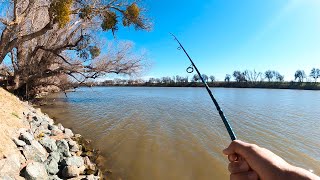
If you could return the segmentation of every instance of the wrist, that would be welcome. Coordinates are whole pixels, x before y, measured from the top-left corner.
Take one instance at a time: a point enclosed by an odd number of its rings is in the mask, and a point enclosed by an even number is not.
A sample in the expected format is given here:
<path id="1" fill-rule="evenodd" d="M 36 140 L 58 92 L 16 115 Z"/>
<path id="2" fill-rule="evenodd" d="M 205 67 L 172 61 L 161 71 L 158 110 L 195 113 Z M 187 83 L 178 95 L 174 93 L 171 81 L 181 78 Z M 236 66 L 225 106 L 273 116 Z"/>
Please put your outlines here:
<path id="1" fill-rule="evenodd" d="M 288 179 L 297 180 L 320 180 L 320 178 L 316 175 L 312 173 L 311 172 L 306 170 L 299 167 L 297 167 L 290 165 L 290 167 L 289 167 L 287 172 L 286 172 Z"/>

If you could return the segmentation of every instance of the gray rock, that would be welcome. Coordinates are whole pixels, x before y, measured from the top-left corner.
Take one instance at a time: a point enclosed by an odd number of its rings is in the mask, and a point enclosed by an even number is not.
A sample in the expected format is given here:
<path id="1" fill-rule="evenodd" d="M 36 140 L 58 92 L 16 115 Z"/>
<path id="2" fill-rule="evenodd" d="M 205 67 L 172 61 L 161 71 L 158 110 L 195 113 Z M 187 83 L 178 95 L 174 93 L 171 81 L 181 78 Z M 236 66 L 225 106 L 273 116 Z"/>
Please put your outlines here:
<path id="1" fill-rule="evenodd" d="M 44 130 L 43 129 L 43 133 L 45 133 L 45 134 L 50 136 L 52 132 L 48 129 Z"/>
<path id="2" fill-rule="evenodd" d="M 31 143 L 31 145 L 26 145 L 23 149 L 23 153 L 27 160 L 32 160 L 38 162 L 44 162 L 47 158 L 48 154 L 46 150 L 44 148 L 38 141 L 34 140 Z"/>
<path id="3" fill-rule="evenodd" d="M 51 152 L 48 158 L 48 159 L 51 158 L 57 161 L 58 162 L 60 162 L 60 154 L 57 152 Z"/>
<path id="4" fill-rule="evenodd" d="M 49 156 L 49 157 L 45 162 L 45 167 L 48 174 L 54 175 L 58 173 L 59 172 L 58 163 L 54 157 Z"/>
<path id="5" fill-rule="evenodd" d="M 28 180 L 35 180 L 44 179 L 44 180 L 49 178 L 46 170 L 44 164 L 37 162 L 31 162 L 26 166 L 25 177 Z"/>
<path id="6" fill-rule="evenodd" d="M 65 128 L 64 131 L 66 137 L 70 138 L 74 136 L 74 135 L 71 129 Z"/>
<path id="7" fill-rule="evenodd" d="M 77 142 L 71 139 L 68 139 L 68 143 L 70 147 L 77 145 Z"/>
<path id="8" fill-rule="evenodd" d="M 92 163 L 90 159 L 88 159 L 90 158 L 86 156 L 85 158 L 84 156 L 84 163 L 88 170 L 95 171 L 97 170 L 97 167 L 95 163 Z"/>
<path id="9" fill-rule="evenodd" d="M 101 179 L 97 176 L 95 176 L 91 174 L 92 175 L 87 175 L 86 178 L 86 180 L 97 180 Z"/>
<path id="10" fill-rule="evenodd" d="M 52 175 L 54 176 L 49 176 L 49 180 L 63 180 L 61 179 L 56 175 Z"/>
<path id="11" fill-rule="evenodd" d="M 65 129 L 61 123 L 58 123 L 57 126 L 61 131 L 64 131 Z"/>
<path id="12" fill-rule="evenodd" d="M 53 125 L 54 124 L 54 120 L 50 118 L 47 116 L 46 117 L 46 118 L 48 122 L 49 125 Z"/>
<path id="13" fill-rule="evenodd" d="M 27 132 L 29 130 L 25 128 L 20 128 L 17 132 L 19 135 L 24 132 Z"/>
<path id="14" fill-rule="evenodd" d="M 14 176 L 19 174 L 20 170 L 21 163 L 23 163 L 20 156 L 22 156 L 18 150 L 17 152 L 10 155 L 7 158 L 3 159 L 0 160 L 0 175 Z"/>
<path id="15" fill-rule="evenodd" d="M 80 139 L 82 136 L 79 134 L 75 134 L 74 137 L 76 139 Z"/>
<path id="16" fill-rule="evenodd" d="M 73 178 L 67 179 L 70 180 L 97 180 L 101 179 L 97 176 L 91 175 L 83 175 Z"/>
<path id="17" fill-rule="evenodd" d="M 53 129 L 55 130 L 51 130 L 51 136 L 57 136 L 63 133 L 60 129 Z"/>
<path id="18" fill-rule="evenodd" d="M 27 144 L 25 142 L 16 138 L 13 138 L 14 143 L 19 147 L 23 147 Z"/>
<path id="19" fill-rule="evenodd" d="M 50 153 L 57 150 L 57 146 L 55 140 L 52 139 L 46 136 L 40 140 L 40 144 L 42 144 L 42 145 L 47 151 L 48 152 Z"/>
<path id="20" fill-rule="evenodd" d="M 42 118 L 38 117 L 36 115 L 32 117 L 32 121 L 30 122 L 31 126 L 35 127 L 39 127 L 43 121 Z"/>
<path id="21" fill-rule="evenodd" d="M 50 125 L 49 123 L 48 128 L 50 130 L 58 130 L 59 129 L 58 126 L 54 125 Z"/>
<path id="22" fill-rule="evenodd" d="M 19 137 L 19 139 L 24 141 L 25 142 L 27 143 L 25 144 L 31 145 L 31 143 L 34 138 L 30 133 L 26 132 L 22 132 Z"/>
<path id="23" fill-rule="evenodd" d="M 67 179 L 69 180 L 87 180 L 87 176 L 83 175 L 80 175 L 80 176 L 72 178 Z"/>
<path id="24" fill-rule="evenodd" d="M 75 166 L 66 166 L 62 171 L 62 176 L 65 178 L 70 178 L 79 176 L 80 174 L 79 168 Z"/>
<path id="25" fill-rule="evenodd" d="M 7 175 L 2 175 L 4 176 L 0 176 L 0 179 L 3 180 L 14 180 L 16 179 Z"/>
<path id="26" fill-rule="evenodd" d="M 49 125 L 50 124 L 46 121 L 42 121 L 39 127 L 44 130 L 47 130 Z"/>
<path id="27" fill-rule="evenodd" d="M 60 157 L 70 157 L 71 155 L 69 150 L 69 146 L 66 140 L 63 139 L 61 140 L 56 141 L 57 148 L 57 152 L 61 153 L 60 154 Z"/>
<path id="28" fill-rule="evenodd" d="M 69 140 L 68 142 L 70 149 L 71 152 L 78 152 L 80 149 L 79 145 L 77 144 L 78 143 L 72 140 Z"/>
<path id="29" fill-rule="evenodd" d="M 74 156 L 72 157 L 67 158 L 62 161 L 62 165 L 69 166 L 75 166 L 79 168 L 80 167 L 84 165 L 84 161 L 82 157 Z"/>

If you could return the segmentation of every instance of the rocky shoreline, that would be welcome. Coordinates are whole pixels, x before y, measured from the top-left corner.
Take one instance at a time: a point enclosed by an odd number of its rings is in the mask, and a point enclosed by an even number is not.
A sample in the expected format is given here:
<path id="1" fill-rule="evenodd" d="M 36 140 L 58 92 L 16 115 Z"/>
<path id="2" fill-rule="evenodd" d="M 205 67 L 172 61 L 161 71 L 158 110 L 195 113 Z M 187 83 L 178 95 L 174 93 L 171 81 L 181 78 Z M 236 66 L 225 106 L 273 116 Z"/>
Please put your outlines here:
<path id="1" fill-rule="evenodd" d="M 69 128 L 64 128 L 62 124 L 54 124 L 54 121 L 49 116 L 42 113 L 40 109 L 36 109 L 26 104 L 28 110 L 23 112 L 22 118 L 15 114 L 13 115 L 22 120 L 25 127 L 18 129 L 12 139 L 19 151 L 13 152 L 6 156 L 0 159 L 0 179 L 11 180 L 18 179 L 36 180 L 41 179 L 58 180 L 62 179 L 83 180 L 81 179 L 94 180 L 103 179 L 102 174 L 95 162 L 98 156 L 96 151 L 90 147 L 89 142 L 83 138 L 78 134 L 74 134 Z"/>

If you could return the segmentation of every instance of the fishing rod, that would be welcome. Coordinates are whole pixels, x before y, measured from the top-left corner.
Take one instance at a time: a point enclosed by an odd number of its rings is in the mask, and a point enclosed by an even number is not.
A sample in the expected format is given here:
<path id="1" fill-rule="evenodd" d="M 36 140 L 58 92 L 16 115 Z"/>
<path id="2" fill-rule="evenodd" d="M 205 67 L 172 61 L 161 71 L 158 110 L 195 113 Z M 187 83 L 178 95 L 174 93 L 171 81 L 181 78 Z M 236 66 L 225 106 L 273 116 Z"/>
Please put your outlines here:
<path id="1" fill-rule="evenodd" d="M 187 56 L 191 63 L 191 65 L 187 68 L 187 72 L 190 73 L 192 73 L 194 70 L 195 69 L 201 80 L 205 86 L 205 87 L 211 98 L 225 126 L 232 141 L 236 140 L 237 139 L 235 133 L 234 133 L 232 128 L 230 124 L 226 118 L 223 112 L 218 103 L 214 97 L 208 85 L 201 75 L 200 71 L 198 69 L 189 55 L 183 46 L 174 34 L 171 33 L 171 34 L 178 43 L 179 45 L 178 50 L 180 50 L 182 49 Z"/>

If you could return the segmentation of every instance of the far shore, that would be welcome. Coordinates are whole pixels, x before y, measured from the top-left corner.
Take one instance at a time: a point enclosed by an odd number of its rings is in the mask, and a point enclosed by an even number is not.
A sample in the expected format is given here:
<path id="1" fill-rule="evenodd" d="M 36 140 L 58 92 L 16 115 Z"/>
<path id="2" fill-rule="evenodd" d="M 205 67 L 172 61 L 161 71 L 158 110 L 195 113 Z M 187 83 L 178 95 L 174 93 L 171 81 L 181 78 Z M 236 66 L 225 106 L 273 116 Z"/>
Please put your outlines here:
<path id="1" fill-rule="evenodd" d="M 309 90 L 320 90 L 320 83 L 316 82 L 208 82 L 208 86 L 211 87 L 235 88 L 251 88 L 272 89 L 288 89 Z M 82 86 L 99 87 L 152 87 L 204 87 L 204 84 L 201 82 L 175 83 L 177 82 L 165 83 L 152 83 L 146 82 L 144 83 L 137 83 L 133 84 L 129 83 L 109 84 L 96 84 L 84 85 Z"/>

